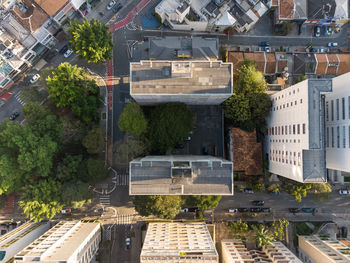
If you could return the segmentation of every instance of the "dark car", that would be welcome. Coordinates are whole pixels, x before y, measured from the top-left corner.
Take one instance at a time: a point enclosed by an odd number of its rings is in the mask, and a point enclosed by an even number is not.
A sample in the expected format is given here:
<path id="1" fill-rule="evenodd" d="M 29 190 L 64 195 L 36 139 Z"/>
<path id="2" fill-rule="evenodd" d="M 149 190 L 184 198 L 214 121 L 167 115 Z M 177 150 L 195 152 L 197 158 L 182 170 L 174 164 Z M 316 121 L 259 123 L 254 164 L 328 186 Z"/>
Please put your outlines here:
<path id="1" fill-rule="evenodd" d="M 289 208 L 289 210 L 288 208 L 289 212 L 294 213 L 299 213 L 300 212 L 300 208 Z"/>
<path id="2" fill-rule="evenodd" d="M 245 193 L 252 194 L 255 192 L 250 188 L 245 188 L 245 190 L 244 188 L 242 192 Z"/>
<path id="3" fill-rule="evenodd" d="M 314 208 L 302 208 L 302 210 L 301 208 L 302 212 L 307 213 L 313 213 L 314 212 Z"/>
<path id="4" fill-rule="evenodd" d="M 259 207 L 252 207 L 251 209 L 250 207 L 250 212 L 257 213 L 262 211 L 263 210 Z"/>
<path id="5" fill-rule="evenodd" d="M 116 13 L 122 8 L 122 6 L 119 2 L 113 9 L 113 12 Z"/>
<path id="6" fill-rule="evenodd" d="M 247 212 L 250 210 L 247 208 L 238 208 L 238 211 L 241 212 Z"/>
<path id="7" fill-rule="evenodd" d="M 259 42 L 259 46 L 260 46 L 264 47 L 269 46 L 269 42 L 267 41 L 261 41 L 263 42 Z"/>
<path id="8" fill-rule="evenodd" d="M 208 155 L 208 148 L 207 147 L 203 147 L 202 152 L 203 155 Z"/>
<path id="9" fill-rule="evenodd" d="M 339 238 L 341 237 L 341 228 L 339 227 L 338 226 L 337 231 L 336 237 Z"/>
<path id="10" fill-rule="evenodd" d="M 342 236 L 343 238 L 347 238 L 348 233 L 347 232 L 347 227 L 343 226 L 341 229 Z"/>
<path id="11" fill-rule="evenodd" d="M 252 205 L 257 206 L 263 206 L 264 205 L 264 201 L 262 200 L 254 200 L 253 202 L 252 200 Z"/>
<path id="12" fill-rule="evenodd" d="M 262 210 L 262 212 L 269 213 L 271 212 L 271 208 L 267 207 L 263 207 Z"/>
<path id="13" fill-rule="evenodd" d="M 183 149 L 184 147 L 184 145 L 182 144 L 177 144 L 176 146 L 175 144 L 175 149 Z"/>
<path id="14" fill-rule="evenodd" d="M 19 115 L 19 113 L 17 112 L 12 113 L 9 117 L 9 120 L 15 120 Z"/>
<path id="15" fill-rule="evenodd" d="M 66 46 L 63 46 L 59 52 L 60 54 L 64 54 L 69 48 L 68 45 L 64 45 Z"/>

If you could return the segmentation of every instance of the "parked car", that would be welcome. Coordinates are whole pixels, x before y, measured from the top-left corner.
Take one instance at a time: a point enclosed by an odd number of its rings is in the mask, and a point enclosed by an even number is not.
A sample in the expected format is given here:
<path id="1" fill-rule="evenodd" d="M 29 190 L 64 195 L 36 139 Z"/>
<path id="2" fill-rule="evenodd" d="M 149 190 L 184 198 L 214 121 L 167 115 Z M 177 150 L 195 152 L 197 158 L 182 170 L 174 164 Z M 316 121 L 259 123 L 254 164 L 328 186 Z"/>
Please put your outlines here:
<path id="1" fill-rule="evenodd" d="M 9 116 L 9 120 L 14 120 L 20 115 L 19 112 L 15 112 L 13 113 Z"/>
<path id="2" fill-rule="evenodd" d="M 126 249 L 130 249 L 131 244 L 131 240 L 130 237 L 128 237 L 125 239 Z"/>
<path id="3" fill-rule="evenodd" d="M 182 144 L 177 144 L 177 146 L 176 144 L 174 148 L 177 149 L 183 149 L 184 147 L 184 145 Z"/>
<path id="4" fill-rule="evenodd" d="M 324 53 L 325 51 L 325 49 L 323 48 L 320 48 L 316 49 L 316 52 L 320 53 Z"/>
<path id="5" fill-rule="evenodd" d="M 251 209 L 250 207 L 250 212 L 257 213 L 262 211 L 263 210 L 259 207 L 252 207 Z"/>
<path id="6" fill-rule="evenodd" d="M 237 213 L 238 211 L 238 209 L 236 208 L 231 208 L 227 211 L 230 213 Z"/>
<path id="7" fill-rule="evenodd" d="M 340 191 L 339 189 L 339 194 L 341 195 L 345 195 L 350 194 L 350 191 L 349 191 L 345 189 L 341 189 Z"/>
<path id="8" fill-rule="evenodd" d="M 71 209 L 69 208 L 65 208 L 60 210 L 61 214 L 67 214 L 71 213 Z"/>
<path id="9" fill-rule="evenodd" d="M 338 43 L 336 42 L 329 42 L 328 45 L 328 47 L 337 47 L 338 45 Z"/>
<path id="10" fill-rule="evenodd" d="M 265 51 L 268 52 L 270 52 L 270 47 L 265 47 Z"/>
<path id="11" fill-rule="evenodd" d="M 196 212 L 198 209 L 198 207 L 194 207 L 190 208 L 184 208 L 179 211 L 181 212 L 185 212 L 183 213 L 190 212 Z"/>
<path id="12" fill-rule="evenodd" d="M 116 13 L 122 8 L 122 6 L 119 2 L 113 9 L 113 12 Z"/>
<path id="13" fill-rule="evenodd" d="M 314 208 L 302 208 L 301 211 L 305 213 L 313 213 L 314 212 Z"/>
<path id="14" fill-rule="evenodd" d="M 254 191 L 250 188 L 244 188 L 242 192 L 245 193 L 250 194 L 254 194 Z"/>
<path id="15" fill-rule="evenodd" d="M 247 212 L 250 210 L 247 208 L 238 208 L 238 211 L 241 212 Z"/>
<path id="16" fill-rule="evenodd" d="M 263 207 L 262 210 L 262 212 L 269 213 L 271 212 L 271 208 L 267 207 Z"/>
<path id="17" fill-rule="evenodd" d="M 315 30 L 314 28 L 315 32 L 315 36 L 317 37 L 320 37 L 321 33 L 321 27 L 319 26 L 315 26 Z"/>
<path id="18" fill-rule="evenodd" d="M 342 235 L 340 235 L 344 238 L 347 238 L 348 233 L 347 228 L 348 227 L 343 226 L 342 228 L 341 226 L 341 231 Z"/>
<path id="19" fill-rule="evenodd" d="M 112 8 L 112 7 L 117 3 L 113 0 L 112 1 L 111 0 L 107 6 L 107 10 L 111 10 Z"/>
<path id="20" fill-rule="evenodd" d="M 69 48 L 68 45 L 64 45 L 66 46 L 63 46 L 59 52 L 60 54 L 64 54 Z"/>
<path id="21" fill-rule="evenodd" d="M 37 82 L 40 77 L 40 75 L 39 74 L 35 74 L 30 80 L 30 83 L 33 84 Z"/>
<path id="22" fill-rule="evenodd" d="M 299 208 L 289 208 L 289 210 L 288 208 L 289 212 L 294 213 L 298 213 L 302 210 Z"/>
<path id="23" fill-rule="evenodd" d="M 73 50 L 72 49 L 68 49 L 64 54 L 64 57 L 67 58 L 73 53 Z"/>
<path id="24" fill-rule="evenodd" d="M 259 46 L 260 46 L 264 47 L 269 46 L 269 42 L 267 41 L 261 41 L 263 42 L 259 42 Z"/>
<path id="25" fill-rule="evenodd" d="M 333 31 L 332 27 L 327 27 L 327 35 L 331 35 L 333 32 Z"/>
<path id="26" fill-rule="evenodd" d="M 254 200 L 253 202 L 252 200 L 252 205 L 257 206 L 263 206 L 264 205 L 264 201 L 262 200 Z"/>
<path id="27" fill-rule="evenodd" d="M 187 141 L 191 141 L 191 137 L 189 136 L 187 137 L 186 137 L 182 140 Z"/>

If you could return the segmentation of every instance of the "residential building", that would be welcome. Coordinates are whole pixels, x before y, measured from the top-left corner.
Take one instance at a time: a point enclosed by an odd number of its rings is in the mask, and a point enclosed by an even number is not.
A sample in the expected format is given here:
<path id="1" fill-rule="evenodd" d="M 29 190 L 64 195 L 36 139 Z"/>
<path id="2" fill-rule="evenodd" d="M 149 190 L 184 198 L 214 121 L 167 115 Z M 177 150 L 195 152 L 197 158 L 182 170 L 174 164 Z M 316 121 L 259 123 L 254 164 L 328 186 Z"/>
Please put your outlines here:
<path id="1" fill-rule="evenodd" d="M 166 155 L 162 156 L 147 156 L 142 158 L 138 158 L 130 162 L 129 173 L 129 194 L 132 195 L 233 195 L 233 163 L 217 157 L 196 155 Z"/>
<path id="2" fill-rule="evenodd" d="M 252 263 L 256 262 L 254 258 L 252 256 L 249 251 L 240 239 L 225 239 L 221 240 L 221 253 L 222 263 Z"/>
<path id="3" fill-rule="evenodd" d="M 268 132 L 267 141 L 266 140 L 269 159 L 269 172 L 303 183 L 307 183 L 326 182 L 326 158 L 325 135 L 325 101 L 324 94 L 329 94 L 332 90 L 332 81 L 329 79 L 308 79 L 276 93 L 271 95 L 272 103 L 271 113 L 267 121 Z"/>
<path id="4" fill-rule="evenodd" d="M 350 73 L 347 73 L 332 79 L 333 83 L 333 92 L 326 95 L 325 109 L 326 115 L 326 162 L 328 177 L 329 180 L 335 183 L 344 183 L 344 181 L 348 182 L 350 178 L 350 103 L 350 92 L 349 88 L 350 78 Z"/>
<path id="5" fill-rule="evenodd" d="M 313 235 L 311 236 L 298 236 L 299 257 L 303 262 L 308 263 L 350 263 L 350 247 L 344 244 L 340 241 L 324 236 Z"/>
<path id="6" fill-rule="evenodd" d="M 0 236 L 0 262 L 5 263 L 12 262 L 13 257 L 19 252 L 34 241 L 36 239 L 46 232 L 46 231 L 50 229 L 50 222 L 40 223 L 32 223 L 28 222 L 23 224 L 2 236 Z"/>
<path id="7" fill-rule="evenodd" d="M 199 223 L 149 223 L 147 230 L 140 257 L 140 263 L 149 263 L 162 262 L 166 263 L 185 262 L 219 263 L 219 260 L 217 252 L 211 236 L 205 223 Z"/>
<path id="8" fill-rule="evenodd" d="M 142 61 L 130 63 L 130 94 L 140 105 L 153 105 L 158 103 L 175 102 L 182 102 L 187 104 L 200 105 L 217 105 L 221 103 L 231 96 L 233 91 L 232 86 L 232 64 L 219 61 Z"/>
<path id="9" fill-rule="evenodd" d="M 208 0 L 162 0 L 155 8 L 155 12 L 160 16 L 162 23 L 165 23 L 175 30 L 213 31 L 222 31 L 230 27 L 232 27 L 238 31 L 242 32 L 250 30 L 255 24 L 268 10 L 268 8 L 263 1 L 257 0 L 241 0 L 237 1 L 229 0 L 225 1 L 221 0 L 212 1 Z"/>
<path id="10" fill-rule="evenodd" d="M 302 263 L 302 261 L 295 255 L 281 242 L 273 242 L 271 246 L 263 247 L 262 251 L 264 252 L 273 263 Z"/>
<path id="11" fill-rule="evenodd" d="M 56 225 L 25 248 L 15 256 L 14 263 L 27 263 L 31 262 L 54 263 L 58 263 L 65 262 L 69 263 L 84 262 L 91 262 L 98 249 L 101 238 L 101 228 L 99 223 L 76 221 L 59 221 Z"/>
<path id="12" fill-rule="evenodd" d="M 290 22 L 296 22 L 303 23 L 307 18 L 307 0 L 277 0 L 279 1 L 274 3 L 278 5 L 275 11 L 275 22 L 277 23 Z"/>

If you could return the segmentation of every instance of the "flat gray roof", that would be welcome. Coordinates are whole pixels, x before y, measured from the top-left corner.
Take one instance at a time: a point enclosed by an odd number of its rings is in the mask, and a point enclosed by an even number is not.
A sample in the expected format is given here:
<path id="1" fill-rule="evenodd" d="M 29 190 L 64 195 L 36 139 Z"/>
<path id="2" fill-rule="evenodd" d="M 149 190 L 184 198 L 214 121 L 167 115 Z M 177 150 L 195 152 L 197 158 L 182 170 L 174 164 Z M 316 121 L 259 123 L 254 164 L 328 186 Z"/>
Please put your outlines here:
<path id="1" fill-rule="evenodd" d="M 232 63 L 224 63 L 221 61 L 141 61 L 130 63 L 130 80 L 131 94 L 216 94 L 232 94 Z"/>
<path id="2" fill-rule="evenodd" d="M 233 163 L 216 157 L 208 156 L 182 156 L 149 156 L 142 158 L 138 158 L 130 163 L 130 180 L 129 191 L 130 195 L 233 195 Z"/>

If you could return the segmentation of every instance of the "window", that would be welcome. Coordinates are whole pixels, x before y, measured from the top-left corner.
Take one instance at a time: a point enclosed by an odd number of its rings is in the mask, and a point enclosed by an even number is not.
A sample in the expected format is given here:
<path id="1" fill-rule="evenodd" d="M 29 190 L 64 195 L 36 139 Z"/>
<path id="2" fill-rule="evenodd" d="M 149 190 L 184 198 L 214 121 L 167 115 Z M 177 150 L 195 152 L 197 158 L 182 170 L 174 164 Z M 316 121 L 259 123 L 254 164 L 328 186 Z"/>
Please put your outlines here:
<path id="1" fill-rule="evenodd" d="M 326 105 L 326 121 L 329 121 L 329 104 L 327 100 Z"/>
<path id="2" fill-rule="evenodd" d="M 342 119 L 345 120 L 345 98 L 342 98 Z"/>
<path id="3" fill-rule="evenodd" d="M 339 119 L 339 99 L 336 99 L 336 117 L 338 121 Z"/>
<path id="4" fill-rule="evenodd" d="M 278 126 L 278 135 L 280 135 L 280 126 Z"/>
<path id="5" fill-rule="evenodd" d="M 296 130 L 295 129 L 295 125 L 293 125 L 293 134 L 295 134 Z"/>
<path id="6" fill-rule="evenodd" d="M 326 142 L 328 148 L 329 146 L 329 127 L 327 127 L 326 132 Z"/>
<path id="7" fill-rule="evenodd" d="M 297 127 L 297 134 L 300 134 L 300 124 L 298 124 Z"/>
<path id="8" fill-rule="evenodd" d="M 331 104 L 331 120 L 334 121 L 334 102 L 332 99 Z"/>
<path id="9" fill-rule="evenodd" d="M 291 125 L 289 125 L 289 134 L 291 135 L 292 134 L 291 131 Z"/>
<path id="10" fill-rule="evenodd" d="M 334 127 L 331 127 L 331 138 L 332 146 L 334 149 Z"/>
<path id="11" fill-rule="evenodd" d="M 287 126 L 286 124 L 285 127 L 285 134 L 288 135 Z"/>
<path id="12" fill-rule="evenodd" d="M 336 133 L 337 139 L 337 148 L 340 148 L 340 129 L 338 125 L 337 127 L 337 135 Z"/>
<path id="13" fill-rule="evenodd" d="M 350 96 L 348 96 L 348 117 L 350 120 Z"/>
<path id="14" fill-rule="evenodd" d="M 306 125 L 307 124 L 303 123 L 302 127 L 303 131 L 303 134 L 306 134 Z"/>
<path id="15" fill-rule="evenodd" d="M 300 99 L 300 104 L 302 104 L 302 99 Z"/>
<path id="16" fill-rule="evenodd" d="M 343 144 L 343 148 L 347 147 L 346 146 L 346 132 L 345 127 L 344 125 L 342 130 Z"/>

